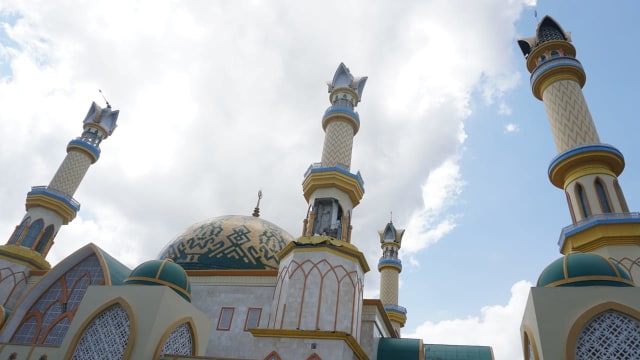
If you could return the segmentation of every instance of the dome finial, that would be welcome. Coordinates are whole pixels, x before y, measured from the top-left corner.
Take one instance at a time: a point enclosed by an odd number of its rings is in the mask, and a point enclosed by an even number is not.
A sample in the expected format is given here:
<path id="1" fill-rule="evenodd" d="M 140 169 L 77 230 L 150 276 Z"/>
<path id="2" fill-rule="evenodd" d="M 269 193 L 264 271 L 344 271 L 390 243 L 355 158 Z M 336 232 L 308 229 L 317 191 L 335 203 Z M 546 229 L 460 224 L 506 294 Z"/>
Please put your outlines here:
<path id="1" fill-rule="evenodd" d="M 252 216 L 257 217 L 261 216 L 260 215 L 259 212 L 260 212 L 259 208 L 260 204 L 260 201 L 262 197 L 262 192 L 260 189 L 258 192 L 258 198 L 256 206 L 252 215 Z"/>

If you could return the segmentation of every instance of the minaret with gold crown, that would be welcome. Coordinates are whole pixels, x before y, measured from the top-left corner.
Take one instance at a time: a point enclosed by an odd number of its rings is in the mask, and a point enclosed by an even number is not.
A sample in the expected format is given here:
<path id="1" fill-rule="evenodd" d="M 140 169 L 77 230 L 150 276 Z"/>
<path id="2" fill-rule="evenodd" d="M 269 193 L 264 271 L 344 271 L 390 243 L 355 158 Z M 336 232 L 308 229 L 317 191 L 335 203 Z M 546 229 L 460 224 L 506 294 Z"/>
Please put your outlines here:
<path id="1" fill-rule="evenodd" d="M 399 275 L 402 270 L 402 263 L 398 255 L 405 229 L 396 229 L 391 220 L 383 230 L 378 231 L 383 254 L 378 263 L 378 269 L 380 273 L 380 299 L 383 304 L 385 309 L 398 336 L 400 336 L 400 329 L 405 326 L 407 309 L 398 305 L 399 283 Z"/>
<path id="2" fill-rule="evenodd" d="M 26 213 L 6 244 L 0 247 L 0 267 L 3 271 L 0 286 L 0 303 L 7 304 L 10 298 L 15 299 L 21 292 L 19 288 L 26 284 L 20 280 L 31 270 L 49 270 L 50 265 L 45 258 L 54 242 L 55 237 L 61 226 L 67 224 L 74 219 L 81 206 L 73 196 L 90 166 L 98 160 L 100 155 L 100 143 L 115 131 L 119 111 L 113 111 L 108 103 L 106 108 L 102 108 L 94 102 L 83 122 L 83 131 L 80 137 L 70 141 L 67 146 L 67 155 L 48 186 L 34 186 L 26 197 Z M 8 281 L 5 272 L 10 270 L 14 275 L 14 281 Z"/>
<path id="3" fill-rule="evenodd" d="M 359 342 L 361 334 L 364 274 L 369 270 L 365 257 L 351 242 L 351 221 L 352 209 L 359 203 L 364 193 L 362 176 L 350 172 L 351 155 L 353 139 L 359 128 L 359 116 L 354 109 L 360 100 L 367 77 L 355 78 L 344 64 L 340 64 L 329 86 L 331 106 L 325 111 L 321 126 L 326 131 L 321 163 L 312 164 L 307 171 L 303 183 L 303 194 L 309 205 L 309 209 L 301 237 L 285 246 L 279 254 L 279 273 L 267 328 L 252 330 L 253 335 L 265 339 L 258 347 L 262 353 L 268 353 L 274 341 L 278 343 L 278 352 L 282 358 L 308 358 L 339 359 L 368 358 Z"/>
<path id="4" fill-rule="evenodd" d="M 580 62 L 575 58 L 576 50 L 572 44 L 570 34 L 564 31 L 554 19 L 546 15 L 539 24 L 535 37 L 518 40 L 520 47 L 527 60 L 527 67 L 531 74 L 531 85 L 534 96 L 544 102 L 558 154 L 551 162 L 548 173 L 552 184 L 565 191 L 573 224 L 563 229 L 560 236 L 559 245 L 561 253 L 566 254 L 573 252 L 595 252 L 622 266 L 632 275 L 636 283 L 640 285 L 640 214 L 630 213 L 618 179 L 624 168 L 625 162 L 622 153 L 613 146 L 601 143 L 582 91 L 587 78 Z"/>

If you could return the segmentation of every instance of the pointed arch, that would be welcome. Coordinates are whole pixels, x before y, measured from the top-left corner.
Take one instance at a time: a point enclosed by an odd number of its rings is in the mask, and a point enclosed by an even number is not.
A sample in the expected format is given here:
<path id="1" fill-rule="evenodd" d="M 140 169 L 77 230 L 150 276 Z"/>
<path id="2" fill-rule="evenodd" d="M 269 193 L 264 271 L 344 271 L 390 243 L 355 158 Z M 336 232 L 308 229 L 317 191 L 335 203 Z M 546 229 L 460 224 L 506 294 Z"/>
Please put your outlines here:
<path id="1" fill-rule="evenodd" d="M 603 213 L 610 213 L 612 212 L 610 200 L 605 187 L 600 177 L 596 177 L 594 181 L 594 185 L 601 209 Z"/>
<path id="2" fill-rule="evenodd" d="M 182 318 L 176 321 L 167 328 L 157 346 L 153 359 L 157 359 L 165 355 L 196 355 L 198 343 L 197 335 L 194 322 L 190 316 L 186 318 Z"/>
<path id="3" fill-rule="evenodd" d="M 584 219 L 590 216 L 591 214 L 586 193 L 584 187 L 579 183 L 577 183 L 575 187 L 576 199 L 577 197 L 580 213 L 581 214 L 583 219 Z"/>
<path id="4" fill-rule="evenodd" d="M 30 224 L 31 220 L 30 216 L 26 216 L 20 224 L 15 230 L 10 239 L 8 243 L 11 244 L 17 244 L 23 233 L 26 227 Z"/>
<path id="5" fill-rule="evenodd" d="M 640 358 L 640 348 L 625 344 L 637 344 L 640 340 L 640 312 L 628 306 L 614 302 L 605 302 L 588 309 L 579 316 L 570 329 L 566 343 L 566 360 L 575 360 L 584 358 L 581 354 L 588 354 L 596 348 L 600 357 L 609 358 L 620 358 L 622 354 L 629 358 Z M 609 336 L 604 343 L 599 339 L 597 343 L 591 341 L 591 337 L 600 337 L 595 334 L 603 327 L 609 328 L 608 333 L 614 334 L 610 329 L 619 329 L 618 336 Z M 621 355 L 617 356 L 609 356 L 607 351 L 614 351 Z"/>
<path id="6" fill-rule="evenodd" d="M 19 244 L 20 245 L 27 248 L 32 248 L 44 225 L 44 221 L 42 219 L 38 219 L 31 223 L 28 227 L 27 233 Z"/>
<path id="7" fill-rule="evenodd" d="M 532 336 L 532 332 L 530 327 L 524 324 L 524 337 L 523 346 L 524 356 L 524 360 L 538 360 L 539 356 L 536 342 L 534 336 Z"/>
<path id="8" fill-rule="evenodd" d="M 72 340 L 66 354 L 65 359 L 76 360 L 88 359 L 105 360 L 129 359 L 135 340 L 135 319 L 133 310 L 126 300 L 121 297 L 117 297 L 96 309 L 82 324 Z"/>
<path id="9" fill-rule="evenodd" d="M 575 223 L 577 221 L 576 218 L 574 208 L 572 205 L 571 200 L 571 196 L 570 196 L 568 191 L 565 190 L 565 193 L 569 209 L 572 221 L 572 223 Z"/>
<path id="10" fill-rule="evenodd" d="M 617 178 L 613 181 L 614 186 L 614 190 L 617 196 L 617 197 L 622 209 L 622 212 L 629 212 L 629 209 L 625 198 Z"/>
<path id="11" fill-rule="evenodd" d="M 322 360 L 320 356 L 316 353 L 315 352 L 311 354 L 306 360 Z"/>
<path id="12" fill-rule="evenodd" d="M 52 238 L 54 230 L 54 225 L 50 224 L 45 229 L 35 248 L 36 251 L 44 256 L 45 255 L 44 251 L 49 248 L 48 243 L 51 238 Z"/>
<path id="13" fill-rule="evenodd" d="M 282 360 L 278 353 L 275 351 L 273 351 L 267 355 L 264 359 L 265 360 Z"/>

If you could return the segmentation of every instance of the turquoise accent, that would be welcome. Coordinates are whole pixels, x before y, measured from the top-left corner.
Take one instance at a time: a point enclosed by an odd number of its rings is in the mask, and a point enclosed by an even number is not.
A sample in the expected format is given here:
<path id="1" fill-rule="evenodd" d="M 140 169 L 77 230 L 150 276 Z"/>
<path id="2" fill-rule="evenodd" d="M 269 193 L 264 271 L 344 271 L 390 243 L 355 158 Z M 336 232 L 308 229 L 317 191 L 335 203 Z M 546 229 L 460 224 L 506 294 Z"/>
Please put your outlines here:
<path id="1" fill-rule="evenodd" d="M 387 259 L 381 258 L 378 263 L 378 267 L 379 269 L 382 265 L 389 264 L 395 265 L 400 267 L 401 270 L 402 268 L 402 264 L 401 260 L 397 259 Z"/>
<path id="2" fill-rule="evenodd" d="M 401 315 L 406 316 L 407 312 L 407 309 L 404 307 L 398 305 L 386 304 L 384 306 L 385 311 L 397 313 Z"/>
<path id="3" fill-rule="evenodd" d="M 487 346 L 454 345 L 432 344 L 425 344 L 424 347 L 426 359 L 449 360 L 492 360 L 494 359 L 491 347 Z"/>
<path id="4" fill-rule="evenodd" d="M 325 112 L 323 116 L 323 119 L 327 117 L 328 115 L 336 113 L 340 113 L 348 115 L 354 119 L 358 125 L 359 127 L 360 123 L 359 114 L 352 109 L 348 107 L 344 106 L 330 106 Z"/>
<path id="5" fill-rule="evenodd" d="M 358 181 L 364 192 L 364 182 L 359 171 L 356 175 L 352 173 L 346 169 L 337 166 L 329 167 L 323 167 L 312 164 L 305 173 L 304 178 L 306 179 L 311 173 L 315 173 L 335 171 L 339 172 L 354 179 Z"/>
<path id="6" fill-rule="evenodd" d="M 111 280 L 111 285 L 123 285 L 126 279 L 132 271 L 129 268 L 120 262 L 102 249 L 98 248 L 105 262 L 108 273 Z"/>
<path id="7" fill-rule="evenodd" d="M 603 151 L 612 153 L 624 160 L 624 156 L 622 154 L 618 149 L 611 145 L 605 144 L 590 144 L 576 147 L 568 150 L 554 157 L 551 162 L 548 168 L 548 173 L 550 177 L 552 171 L 558 164 L 566 159 L 578 154 L 595 151 Z"/>
<path id="8" fill-rule="evenodd" d="M 532 72 L 530 78 L 530 83 L 532 87 L 537 79 L 545 72 L 551 69 L 562 66 L 568 66 L 580 69 L 583 73 L 584 70 L 580 62 L 576 59 L 572 57 L 566 56 L 561 56 L 552 58 L 538 65 Z"/>
<path id="9" fill-rule="evenodd" d="M 99 159 L 101 151 L 98 147 L 79 139 L 74 139 L 69 142 L 68 147 L 72 145 L 81 147 L 87 150 L 92 153 L 95 156 L 96 162 L 98 158 Z"/>
<path id="10" fill-rule="evenodd" d="M 562 229 L 558 242 L 558 246 L 562 249 L 566 240 L 566 238 L 587 230 L 595 226 L 603 224 L 613 224 L 636 223 L 640 223 L 640 213 L 636 212 L 631 212 L 629 213 L 617 213 L 597 214 L 589 216 L 589 217 Z"/>
<path id="11" fill-rule="evenodd" d="M 632 287 L 634 286 L 627 272 L 620 266 L 611 262 L 605 258 L 599 255 L 591 253 L 570 253 L 556 260 L 546 267 L 541 274 L 537 282 L 537 287 L 584 286 L 601 286 Z"/>
<path id="12" fill-rule="evenodd" d="M 377 358 L 379 360 L 422 360 L 423 348 L 422 339 L 396 338 L 380 338 L 378 343 Z"/>
<path id="13" fill-rule="evenodd" d="M 127 285 L 150 285 L 154 286 L 161 285 L 169 286 L 175 292 L 189 302 L 191 301 L 191 289 L 189 279 L 184 269 L 179 265 L 168 259 L 163 260 L 151 260 L 143 263 L 131 271 L 131 272 L 124 282 Z"/>

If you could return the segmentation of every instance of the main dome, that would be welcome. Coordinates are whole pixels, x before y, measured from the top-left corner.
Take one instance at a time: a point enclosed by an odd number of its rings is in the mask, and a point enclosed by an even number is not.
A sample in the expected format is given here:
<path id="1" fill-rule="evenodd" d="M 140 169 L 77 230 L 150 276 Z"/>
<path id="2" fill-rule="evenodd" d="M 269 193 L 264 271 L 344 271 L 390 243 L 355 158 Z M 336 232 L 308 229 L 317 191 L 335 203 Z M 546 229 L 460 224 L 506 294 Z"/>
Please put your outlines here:
<path id="1" fill-rule="evenodd" d="M 230 215 L 210 219 L 193 225 L 164 248 L 159 255 L 160 259 L 169 258 L 187 270 L 277 270 L 279 264 L 276 255 L 286 244 L 293 240 L 292 236 L 280 227 L 270 222 L 254 216 Z"/>

